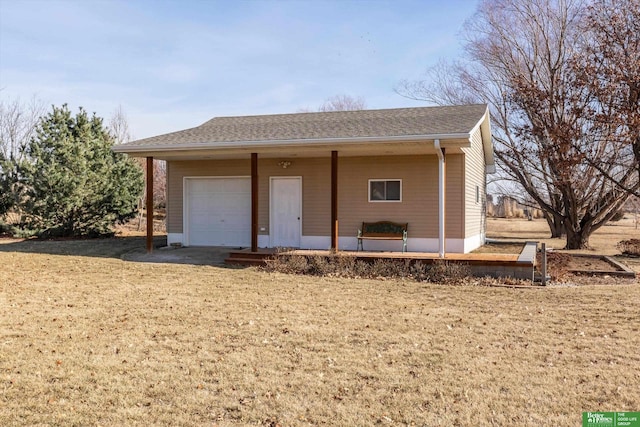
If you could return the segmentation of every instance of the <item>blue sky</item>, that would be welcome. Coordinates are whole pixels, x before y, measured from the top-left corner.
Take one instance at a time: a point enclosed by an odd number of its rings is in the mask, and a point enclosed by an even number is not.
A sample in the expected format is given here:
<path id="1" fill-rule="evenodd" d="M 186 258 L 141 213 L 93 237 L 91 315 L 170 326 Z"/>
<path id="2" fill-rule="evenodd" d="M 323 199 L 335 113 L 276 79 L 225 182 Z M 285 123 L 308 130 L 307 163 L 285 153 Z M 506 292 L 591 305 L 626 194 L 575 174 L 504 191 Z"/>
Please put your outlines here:
<path id="1" fill-rule="evenodd" d="M 393 90 L 399 80 L 419 78 L 427 67 L 434 65 L 442 58 L 454 58 L 461 53 L 460 30 L 476 9 L 477 0 L 369 1 L 204 1 L 0 0 L 0 97 L 5 100 L 19 98 L 26 101 L 35 95 L 49 105 L 67 103 L 75 110 L 79 105 L 106 118 L 120 106 L 126 112 L 133 137 L 140 138 L 196 126 L 215 116 L 285 113 L 305 108 L 315 110 L 328 97 L 340 94 L 364 97 L 368 108 L 388 108 L 425 105 L 399 96 Z"/>

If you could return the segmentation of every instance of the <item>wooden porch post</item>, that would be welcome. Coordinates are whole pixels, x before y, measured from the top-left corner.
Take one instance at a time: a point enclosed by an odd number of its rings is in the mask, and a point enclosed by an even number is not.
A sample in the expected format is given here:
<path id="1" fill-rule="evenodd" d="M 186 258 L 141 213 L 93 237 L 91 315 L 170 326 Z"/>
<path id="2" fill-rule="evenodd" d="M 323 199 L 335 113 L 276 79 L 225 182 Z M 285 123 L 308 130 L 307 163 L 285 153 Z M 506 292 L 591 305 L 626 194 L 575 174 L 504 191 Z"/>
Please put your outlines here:
<path id="1" fill-rule="evenodd" d="M 338 251 L 338 151 L 332 151 L 331 156 L 331 250 Z"/>
<path id="2" fill-rule="evenodd" d="M 153 249 L 153 227 L 154 223 L 153 221 L 154 217 L 153 212 L 154 206 L 153 193 L 154 195 L 153 182 L 153 157 L 146 157 L 146 209 L 147 217 L 146 240 L 146 249 L 149 254 Z"/>
<path id="3" fill-rule="evenodd" d="M 257 252 L 258 248 L 258 172 L 258 153 L 251 153 L 251 252 Z"/>

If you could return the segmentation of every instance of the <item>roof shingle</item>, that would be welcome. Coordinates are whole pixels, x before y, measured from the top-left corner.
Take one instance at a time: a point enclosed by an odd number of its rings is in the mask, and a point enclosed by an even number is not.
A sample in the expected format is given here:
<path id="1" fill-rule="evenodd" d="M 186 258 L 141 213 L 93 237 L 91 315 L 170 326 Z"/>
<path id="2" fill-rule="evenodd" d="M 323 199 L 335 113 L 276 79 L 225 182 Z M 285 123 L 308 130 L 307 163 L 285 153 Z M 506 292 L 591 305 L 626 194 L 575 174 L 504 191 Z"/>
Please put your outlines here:
<path id="1" fill-rule="evenodd" d="M 487 106 L 482 103 L 473 105 L 428 107 L 328 112 L 226 117 L 216 117 L 197 127 L 130 142 L 124 145 L 137 146 L 163 146 L 188 144 L 233 142 L 335 139 L 348 139 L 352 138 L 432 135 L 469 133 L 484 116 Z"/>

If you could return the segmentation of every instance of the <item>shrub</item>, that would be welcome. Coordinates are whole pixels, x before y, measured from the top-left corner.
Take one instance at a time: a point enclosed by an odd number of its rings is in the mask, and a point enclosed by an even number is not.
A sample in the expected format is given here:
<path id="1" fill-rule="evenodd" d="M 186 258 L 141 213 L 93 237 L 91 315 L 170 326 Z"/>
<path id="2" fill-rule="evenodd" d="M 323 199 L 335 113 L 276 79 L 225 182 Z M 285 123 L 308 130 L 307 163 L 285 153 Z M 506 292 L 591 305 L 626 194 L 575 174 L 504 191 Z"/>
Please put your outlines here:
<path id="1" fill-rule="evenodd" d="M 386 260 L 382 259 L 376 259 L 371 263 L 369 264 L 369 268 L 368 272 L 367 277 L 376 278 L 390 277 L 394 277 L 395 270 L 396 270 L 394 265 Z"/>
<path id="2" fill-rule="evenodd" d="M 37 236 L 37 230 L 35 230 L 27 228 L 20 228 L 14 227 L 13 230 L 12 236 L 15 238 L 19 238 L 26 239 L 31 238 L 35 236 Z"/>
<path id="3" fill-rule="evenodd" d="M 317 255 L 315 255 L 307 258 L 308 267 L 307 274 L 317 276 L 324 276 L 329 275 L 335 272 L 335 256 L 326 257 Z"/>
<path id="4" fill-rule="evenodd" d="M 20 228 L 17 226 L 6 222 L 0 221 L 0 236 L 7 236 L 17 238 L 23 238 L 25 239 L 33 237 L 37 235 L 37 231 L 27 228 Z"/>
<path id="5" fill-rule="evenodd" d="M 268 271 L 280 272 L 290 274 L 307 274 L 308 266 L 307 258 L 304 256 L 283 254 L 277 254 L 266 259 L 266 264 L 265 269 Z"/>
<path id="6" fill-rule="evenodd" d="M 618 249 L 620 249 L 623 254 L 638 256 L 640 256 L 640 239 L 630 239 L 621 241 L 616 245 Z"/>
<path id="7" fill-rule="evenodd" d="M 359 268 L 357 259 L 353 256 L 347 255 L 336 255 L 334 259 L 336 262 L 336 267 L 337 271 L 342 272 L 349 277 L 357 277 L 359 274 Z"/>
<path id="8" fill-rule="evenodd" d="M 14 232 L 14 230 L 13 226 L 2 221 L 0 221 L 0 235 L 4 235 L 13 236 Z"/>
<path id="9" fill-rule="evenodd" d="M 461 282 L 466 277 L 470 276 L 471 272 L 469 266 L 465 264 L 453 263 L 442 260 L 434 260 L 427 270 L 426 275 L 426 280 L 435 283 L 448 283 L 453 284 Z"/>
<path id="10" fill-rule="evenodd" d="M 425 264 L 421 261 L 416 261 L 411 265 L 410 270 L 411 277 L 418 281 L 423 281 L 428 280 L 429 275 L 429 266 Z"/>
<path id="11" fill-rule="evenodd" d="M 418 281 L 427 281 L 437 283 L 458 284 L 471 274 L 468 265 L 436 260 L 430 265 L 421 261 L 389 259 L 376 259 L 370 262 L 357 259 L 354 255 L 332 254 L 328 256 L 312 255 L 296 255 L 284 253 L 278 253 L 266 260 L 264 271 L 277 272 L 288 274 L 298 274 L 318 276 L 333 276 L 349 278 L 408 278 Z"/>

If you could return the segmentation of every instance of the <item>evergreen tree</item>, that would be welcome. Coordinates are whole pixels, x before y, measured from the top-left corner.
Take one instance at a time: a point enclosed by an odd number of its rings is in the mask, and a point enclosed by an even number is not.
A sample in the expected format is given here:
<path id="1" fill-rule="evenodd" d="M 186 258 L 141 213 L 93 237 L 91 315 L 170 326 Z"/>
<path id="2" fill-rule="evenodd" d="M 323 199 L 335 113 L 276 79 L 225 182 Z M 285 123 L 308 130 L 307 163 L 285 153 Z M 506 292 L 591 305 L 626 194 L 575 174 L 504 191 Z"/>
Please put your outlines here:
<path id="1" fill-rule="evenodd" d="M 12 206 L 13 202 L 11 195 L 11 181 L 9 175 L 8 167 L 9 165 L 3 154 L 0 151 L 0 218 L 5 215 Z"/>
<path id="2" fill-rule="evenodd" d="M 20 191 L 21 187 L 19 180 L 19 170 L 16 159 L 12 157 L 8 159 L 0 152 L 0 219 L 12 210 L 16 208 L 20 199 L 21 195 Z"/>
<path id="3" fill-rule="evenodd" d="M 60 108 L 54 107 L 50 113 L 42 117 L 36 131 L 27 148 L 27 158 L 23 164 L 22 171 L 23 182 L 26 187 L 26 197 L 24 201 L 25 225 L 43 236 L 85 236 L 94 237 L 112 234 L 112 226 L 135 216 L 138 199 L 144 187 L 141 168 L 123 154 L 115 153 L 111 150 L 114 140 L 105 127 L 102 120 L 94 114 L 90 117 L 82 107 L 74 118 L 66 104 Z"/>

